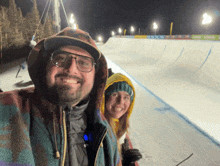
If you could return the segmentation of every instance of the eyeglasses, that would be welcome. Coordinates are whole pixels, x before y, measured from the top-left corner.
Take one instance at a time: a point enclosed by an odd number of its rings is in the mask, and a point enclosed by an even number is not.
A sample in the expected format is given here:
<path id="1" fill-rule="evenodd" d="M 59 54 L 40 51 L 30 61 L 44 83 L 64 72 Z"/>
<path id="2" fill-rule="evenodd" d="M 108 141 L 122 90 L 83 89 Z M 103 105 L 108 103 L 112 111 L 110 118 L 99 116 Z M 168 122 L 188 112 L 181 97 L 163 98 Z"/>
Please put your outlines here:
<path id="1" fill-rule="evenodd" d="M 74 57 L 76 65 L 78 70 L 82 72 L 91 72 L 93 68 L 93 67 L 96 63 L 95 64 L 93 58 L 76 54 L 63 51 L 59 50 L 55 50 L 51 55 L 51 61 L 54 62 L 52 63 L 58 67 L 67 68 L 69 68 L 70 67 L 72 63 L 72 60 Z"/>

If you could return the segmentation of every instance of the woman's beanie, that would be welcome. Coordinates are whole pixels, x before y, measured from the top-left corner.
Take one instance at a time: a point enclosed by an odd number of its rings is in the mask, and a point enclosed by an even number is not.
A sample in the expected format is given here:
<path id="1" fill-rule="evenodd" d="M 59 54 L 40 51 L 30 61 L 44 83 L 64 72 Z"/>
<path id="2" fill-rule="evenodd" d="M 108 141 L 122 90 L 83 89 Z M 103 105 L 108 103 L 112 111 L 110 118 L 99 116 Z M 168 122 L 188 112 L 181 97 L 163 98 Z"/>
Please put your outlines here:
<path id="1" fill-rule="evenodd" d="M 133 101 L 134 94 L 132 89 L 131 86 L 130 86 L 124 81 L 122 82 L 117 82 L 109 86 L 105 91 L 105 95 L 108 99 L 108 95 L 109 97 L 112 93 L 120 91 L 124 91 L 128 93 L 130 96 L 131 101 Z"/>

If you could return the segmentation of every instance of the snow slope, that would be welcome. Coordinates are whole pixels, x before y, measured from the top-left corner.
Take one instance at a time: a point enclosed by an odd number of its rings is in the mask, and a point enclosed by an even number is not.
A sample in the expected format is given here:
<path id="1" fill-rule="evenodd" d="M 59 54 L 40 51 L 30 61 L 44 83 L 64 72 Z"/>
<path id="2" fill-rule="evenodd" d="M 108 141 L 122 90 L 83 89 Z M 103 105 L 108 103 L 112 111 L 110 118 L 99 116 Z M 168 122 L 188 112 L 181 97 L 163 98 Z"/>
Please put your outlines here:
<path id="1" fill-rule="evenodd" d="M 131 117 L 131 136 L 134 147 L 139 148 L 144 155 L 144 159 L 140 161 L 140 165 L 176 165 L 181 161 L 193 154 L 190 158 L 180 165 L 220 165 L 220 160 L 218 156 L 220 155 L 220 120 L 219 122 L 220 113 L 219 109 L 220 103 L 220 96 L 218 92 L 219 69 L 218 65 L 219 59 L 218 54 L 220 46 L 219 42 L 183 40 L 164 40 L 144 39 L 110 38 L 105 45 L 98 47 L 108 59 L 108 65 L 112 68 L 114 72 L 123 72 L 129 76 L 133 80 L 137 92 L 137 96 L 134 111 Z"/>
<path id="2" fill-rule="evenodd" d="M 219 124 L 219 111 L 218 74 L 218 54 L 219 42 L 181 41 L 138 39 L 110 38 L 106 44 L 97 46 L 107 58 L 108 66 L 112 68 L 114 72 L 120 72 L 127 75 L 133 81 L 137 94 L 136 101 L 133 112 L 131 116 L 131 124 L 130 135 L 134 148 L 139 148 L 144 158 L 139 161 L 140 166 L 150 165 L 151 166 L 170 166 L 174 165 L 189 166 L 215 166 L 220 165 Z M 27 67 L 20 71 L 18 78 L 14 78 L 23 59 L 12 63 L 10 68 L 6 70 L 7 65 L 0 69 L 0 87 L 5 91 L 33 86 L 27 71 Z M 182 163 L 181 163 L 184 159 L 188 159 Z"/>

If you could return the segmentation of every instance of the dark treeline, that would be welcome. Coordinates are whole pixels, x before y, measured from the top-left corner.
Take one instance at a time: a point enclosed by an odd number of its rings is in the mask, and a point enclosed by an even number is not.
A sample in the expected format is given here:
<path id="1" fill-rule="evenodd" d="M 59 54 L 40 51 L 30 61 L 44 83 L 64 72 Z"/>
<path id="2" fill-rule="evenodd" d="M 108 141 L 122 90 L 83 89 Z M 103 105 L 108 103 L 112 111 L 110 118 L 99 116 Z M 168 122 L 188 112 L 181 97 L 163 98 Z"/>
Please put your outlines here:
<path id="1" fill-rule="evenodd" d="M 39 40 L 52 35 L 56 33 L 53 29 L 53 22 L 51 16 L 47 15 L 46 20 L 45 18 L 43 23 L 40 19 L 40 17 L 39 12 L 37 8 L 36 0 L 34 0 L 34 3 L 30 13 L 27 13 L 25 17 L 24 17 L 20 8 L 19 9 L 15 3 L 15 0 L 9 0 L 9 7 L 0 6 L 0 46 L 1 52 L 0 59 L 1 63 L 7 62 L 18 58 L 27 56 L 31 49 L 29 46 L 29 44 L 34 34 L 35 36 L 35 41 L 38 42 Z"/>

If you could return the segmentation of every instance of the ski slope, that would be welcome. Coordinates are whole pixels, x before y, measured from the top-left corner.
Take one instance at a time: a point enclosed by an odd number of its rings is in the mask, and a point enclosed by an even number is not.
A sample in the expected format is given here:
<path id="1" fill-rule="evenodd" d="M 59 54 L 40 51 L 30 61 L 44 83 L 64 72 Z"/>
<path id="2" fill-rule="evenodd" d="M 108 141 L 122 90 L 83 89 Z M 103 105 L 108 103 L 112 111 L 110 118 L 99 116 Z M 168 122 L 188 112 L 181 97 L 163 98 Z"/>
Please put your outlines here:
<path id="1" fill-rule="evenodd" d="M 134 111 L 131 117 L 131 137 L 133 140 L 134 147 L 139 148 L 145 157 L 138 163 L 141 165 L 176 165 L 183 160 L 192 155 L 190 158 L 181 164 L 187 166 L 196 165 L 220 165 L 220 119 L 220 105 L 219 82 L 220 78 L 219 61 L 220 42 L 206 41 L 180 40 L 137 39 L 131 38 L 113 38 L 108 39 L 106 44 L 98 47 L 108 59 L 108 65 L 112 68 L 114 72 L 121 72 L 130 77 L 135 85 L 137 96 Z"/>
<path id="2" fill-rule="evenodd" d="M 110 38 L 106 44 L 98 46 L 107 59 L 108 67 L 112 68 L 114 72 L 120 72 L 128 76 L 134 84 L 137 96 L 131 119 L 130 137 L 134 147 L 139 149 L 144 156 L 139 162 L 139 166 L 173 166 L 177 165 L 186 166 L 216 166 L 220 165 L 220 140 L 219 136 L 220 128 L 219 120 L 220 114 L 218 110 L 220 101 L 218 84 L 219 76 L 218 71 L 219 61 L 218 54 L 219 42 L 213 42 L 170 40 L 138 39 L 114 38 Z M 24 58 L 9 65 L 0 66 L 0 87 L 5 91 L 33 86 L 27 71 L 27 65 L 25 70 L 21 70 L 17 79 L 15 77 L 19 68 L 19 64 L 24 61 Z"/>

